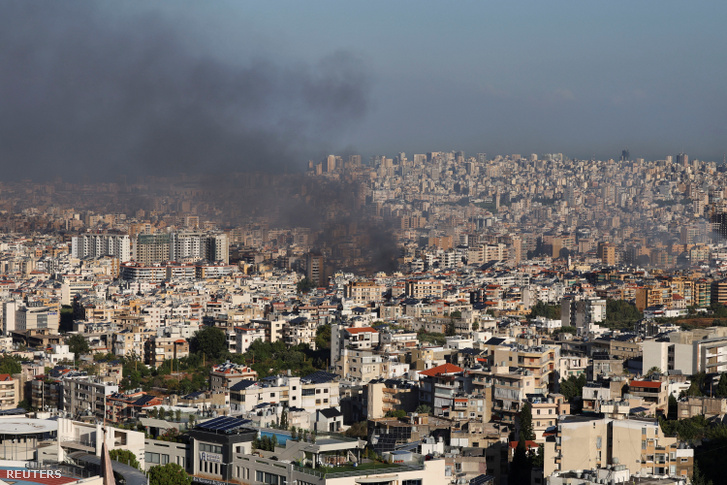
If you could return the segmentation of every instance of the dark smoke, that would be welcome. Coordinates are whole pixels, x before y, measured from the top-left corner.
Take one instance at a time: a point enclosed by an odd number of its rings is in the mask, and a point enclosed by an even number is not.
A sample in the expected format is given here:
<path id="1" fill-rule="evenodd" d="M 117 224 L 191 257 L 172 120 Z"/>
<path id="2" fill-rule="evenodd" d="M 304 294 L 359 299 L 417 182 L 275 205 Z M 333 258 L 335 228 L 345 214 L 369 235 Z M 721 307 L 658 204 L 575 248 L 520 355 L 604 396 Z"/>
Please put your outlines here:
<path id="1" fill-rule="evenodd" d="M 224 62 L 210 56 L 192 54 L 188 47 L 190 40 L 161 17 L 149 15 L 131 20 L 112 19 L 92 2 L 17 2 L 0 2 L 0 163 L 5 179 L 24 178 L 43 180 L 56 176 L 89 180 L 118 180 L 118 175 L 167 175 L 179 172 L 218 174 L 253 171 L 283 172 L 299 170 L 309 158 L 324 154 L 340 134 L 366 113 L 369 82 L 360 61 L 354 55 L 338 52 L 320 61 L 319 65 L 281 65 L 269 59 L 246 59 Z"/>

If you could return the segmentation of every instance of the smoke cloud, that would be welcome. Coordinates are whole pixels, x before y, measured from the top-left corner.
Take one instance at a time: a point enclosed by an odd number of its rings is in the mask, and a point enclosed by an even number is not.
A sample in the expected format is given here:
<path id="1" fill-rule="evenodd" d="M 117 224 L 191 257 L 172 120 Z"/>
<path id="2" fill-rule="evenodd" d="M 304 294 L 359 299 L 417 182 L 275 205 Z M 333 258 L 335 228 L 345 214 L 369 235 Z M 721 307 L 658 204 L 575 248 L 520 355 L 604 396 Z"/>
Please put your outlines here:
<path id="1" fill-rule="evenodd" d="M 192 52 L 185 34 L 156 14 L 125 20 L 105 14 L 92 2 L 17 2 L 0 3 L 0 158 L 0 163 L 6 179 L 28 178 L 40 181 L 61 175 L 64 179 L 113 180 L 119 175 L 167 175 L 179 172 L 216 174 L 253 171 L 286 172 L 299 170 L 307 160 L 329 151 L 337 138 L 364 116 L 367 110 L 369 81 L 364 64 L 351 53 L 337 52 L 321 60 L 317 65 L 285 65 L 270 59 L 252 58 L 223 61 L 215 57 Z"/>

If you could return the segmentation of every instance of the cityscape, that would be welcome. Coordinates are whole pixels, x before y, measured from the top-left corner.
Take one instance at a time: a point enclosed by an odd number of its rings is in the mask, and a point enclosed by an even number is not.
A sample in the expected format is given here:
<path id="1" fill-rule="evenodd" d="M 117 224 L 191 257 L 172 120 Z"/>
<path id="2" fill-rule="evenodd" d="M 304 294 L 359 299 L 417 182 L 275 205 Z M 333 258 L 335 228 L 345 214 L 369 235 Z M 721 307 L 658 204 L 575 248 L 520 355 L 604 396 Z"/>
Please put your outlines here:
<path id="1" fill-rule="evenodd" d="M 447 7 L 436 2 L 336 6 L 328 2 L 280 2 L 281 9 L 254 3 L 132 2 L 124 5 L 11 2 L 0 9 L 0 157 L 0 481 L 30 485 L 467 485 L 715 485 L 723 483 L 721 458 L 727 446 L 727 168 L 722 67 L 720 8 L 689 11 L 676 4 L 619 8 L 531 4 L 532 12 L 492 3 Z M 651 18 L 672 27 L 682 21 L 695 33 L 677 40 Z M 652 73 L 679 63 L 690 68 L 678 81 Z"/>

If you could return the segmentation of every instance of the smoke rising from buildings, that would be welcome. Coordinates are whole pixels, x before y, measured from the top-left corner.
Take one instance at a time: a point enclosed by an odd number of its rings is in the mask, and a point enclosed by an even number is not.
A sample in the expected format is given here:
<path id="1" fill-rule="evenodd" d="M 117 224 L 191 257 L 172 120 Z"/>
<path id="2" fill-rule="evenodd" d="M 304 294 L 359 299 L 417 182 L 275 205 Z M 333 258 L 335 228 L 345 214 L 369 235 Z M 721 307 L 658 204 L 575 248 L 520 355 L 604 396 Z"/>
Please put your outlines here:
<path id="1" fill-rule="evenodd" d="M 180 173 L 199 191 L 199 207 L 207 207 L 207 213 L 230 227 L 256 219 L 283 227 L 308 227 L 322 235 L 317 241 L 335 254 L 338 246 L 369 244 L 357 234 L 371 233 L 371 248 L 363 248 L 359 259 L 370 259 L 373 269 L 381 269 L 379 254 L 395 254 L 395 244 L 384 227 L 365 221 L 355 211 L 348 186 L 335 180 L 323 184 L 291 174 L 300 173 L 308 161 L 335 151 L 337 140 L 367 113 L 370 80 L 363 62 L 350 52 L 335 52 L 313 64 L 283 62 L 269 56 L 228 58 L 206 50 L 166 16 L 138 11 L 127 17 L 103 10 L 111 7 L 93 3 L 29 2 L 5 2 L 0 5 L 0 147 L 0 161 L 5 181 L 24 179 L 42 182 L 58 178 L 73 182 L 124 182 L 121 190 L 107 196 L 118 210 L 131 212 L 157 205 L 160 196 L 173 200 L 174 193 L 161 185 L 180 184 Z M 352 226 L 362 228 L 335 239 L 325 237 L 326 229 Z M 139 183 L 133 190 L 123 190 L 126 183 Z M 383 239 L 393 243 L 390 249 L 380 247 Z M 383 264 L 390 270 L 391 260 Z"/>
<path id="2" fill-rule="evenodd" d="M 119 175 L 169 175 L 178 172 L 221 174 L 228 172 L 262 171 L 275 172 L 299 170 L 311 156 L 318 156 L 334 148 L 336 138 L 366 113 L 369 81 L 360 60 L 350 53 L 337 52 L 321 60 L 317 65 L 284 65 L 268 58 L 230 59 L 227 63 L 211 55 L 193 53 L 183 33 L 159 16 L 145 15 L 126 19 L 103 12 L 96 4 L 85 2 L 4 2 L 0 7 L 0 107 L 0 162 L 6 179 L 28 178 L 39 180 L 60 176 L 67 180 L 118 180 Z"/>

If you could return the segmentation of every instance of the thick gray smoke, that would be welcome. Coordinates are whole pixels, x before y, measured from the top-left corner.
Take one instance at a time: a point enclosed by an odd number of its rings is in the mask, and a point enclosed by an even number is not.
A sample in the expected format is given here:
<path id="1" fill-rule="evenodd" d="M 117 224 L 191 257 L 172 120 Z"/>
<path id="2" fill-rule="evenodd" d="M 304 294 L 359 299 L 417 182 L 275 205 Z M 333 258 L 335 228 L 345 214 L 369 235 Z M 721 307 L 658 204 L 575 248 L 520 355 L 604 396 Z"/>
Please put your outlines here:
<path id="1" fill-rule="evenodd" d="M 338 135 L 367 112 L 368 81 L 360 61 L 348 53 L 335 53 L 313 66 L 281 65 L 270 59 L 247 59 L 224 62 L 214 57 L 192 54 L 187 47 L 191 41 L 158 15 L 124 22 L 101 12 L 93 2 L 5 2 L 0 3 L 0 164 L 5 178 L 44 179 L 57 176 L 90 180 L 117 179 L 118 175 L 160 175 L 180 172 L 221 174 L 226 172 L 263 171 L 281 172 L 299 170 L 308 158 L 319 156 L 330 150 Z"/>

